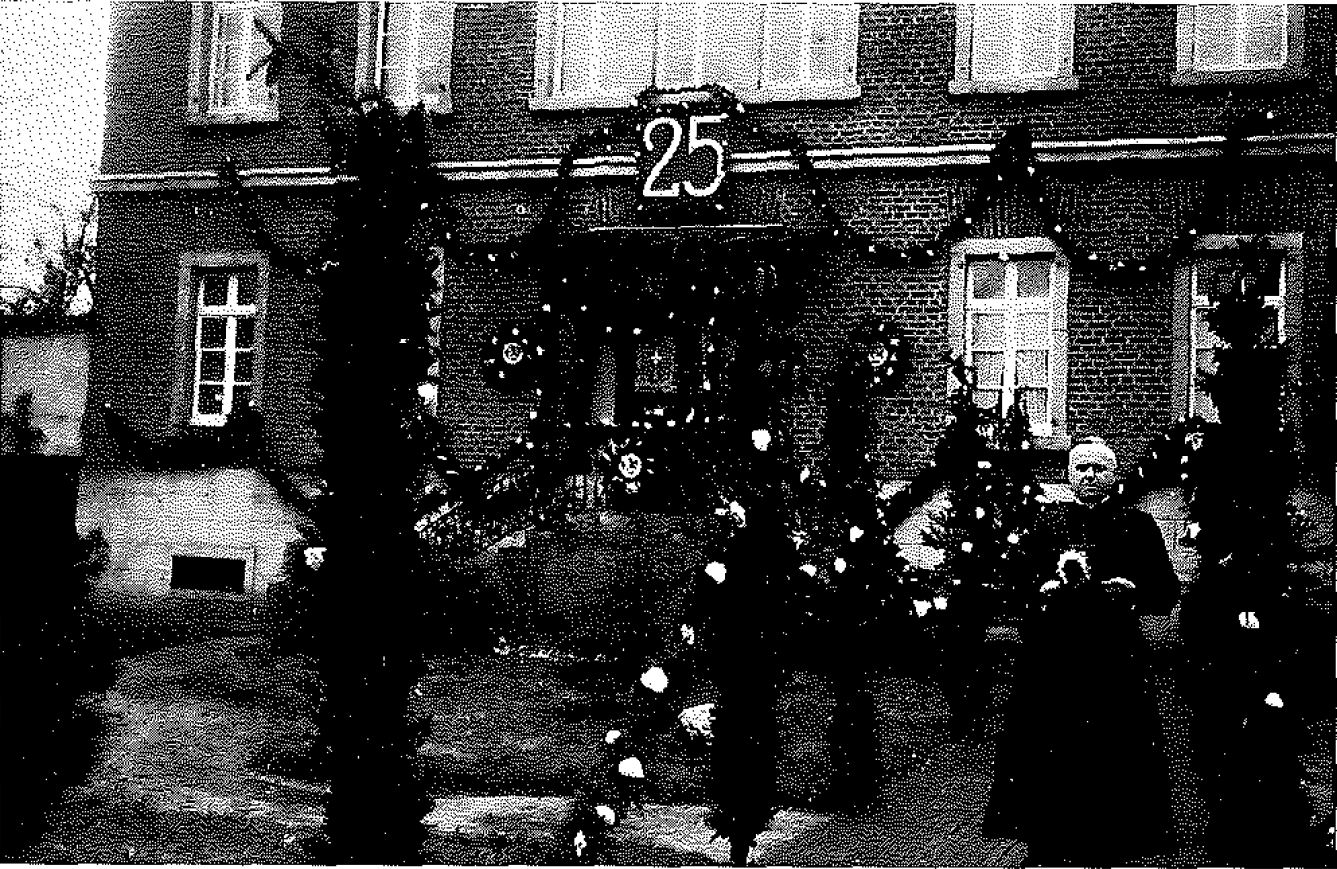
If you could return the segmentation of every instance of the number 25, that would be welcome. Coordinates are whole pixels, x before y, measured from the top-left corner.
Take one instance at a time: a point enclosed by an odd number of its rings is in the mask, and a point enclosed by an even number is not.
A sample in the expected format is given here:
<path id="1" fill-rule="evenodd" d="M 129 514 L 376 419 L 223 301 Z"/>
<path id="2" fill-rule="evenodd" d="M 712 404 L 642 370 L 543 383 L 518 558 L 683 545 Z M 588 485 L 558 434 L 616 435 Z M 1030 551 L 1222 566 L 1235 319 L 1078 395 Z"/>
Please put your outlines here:
<path id="1" fill-rule="evenodd" d="M 650 197 L 676 197 L 680 195 L 680 186 L 692 197 L 705 197 L 714 194 L 719 188 L 724 178 L 724 146 L 719 140 L 698 135 L 702 125 L 720 123 L 727 119 L 724 115 L 694 116 L 689 119 L 688 136 L 688 155 L 702 148 L 706 148 L 714 152 L 715 164 L 710 183 L 703 187 L 698 187 L 689 179 L 658 188 L 654 186 L 660 175 L 676 154 L 682 142 L 683 132 L 681 124 L 676 118 L 665 116 L 658 117 L 647 123 L 642 137 L 647 151 L 654 152 L 653 134 L 663 124 L 670 128 L 672 137 L 664 153 L 655 163 L 648 174 L 643 187 L 643 195 Z"/>

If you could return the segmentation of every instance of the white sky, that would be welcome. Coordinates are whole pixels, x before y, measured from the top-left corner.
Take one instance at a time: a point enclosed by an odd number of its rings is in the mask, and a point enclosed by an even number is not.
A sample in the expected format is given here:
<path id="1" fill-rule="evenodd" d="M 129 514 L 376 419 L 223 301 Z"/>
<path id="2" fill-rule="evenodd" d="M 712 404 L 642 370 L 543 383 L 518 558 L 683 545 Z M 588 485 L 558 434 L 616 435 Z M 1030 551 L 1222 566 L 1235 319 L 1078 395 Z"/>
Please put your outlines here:
<path id="1" fill-rule="evenodd" d="M 46 235 L 55 224 L 56 213 L 47 203 L 58 205 L 69 224 L 76 224 L 78 213 L 91 202 L 90 181 L 100 162 L 105 104 L 105 74 L 109 0 L 0 0 L 0 94 L 5 95 L 0 113 L 0 245 L 12 245 L 40 230 Z"/>

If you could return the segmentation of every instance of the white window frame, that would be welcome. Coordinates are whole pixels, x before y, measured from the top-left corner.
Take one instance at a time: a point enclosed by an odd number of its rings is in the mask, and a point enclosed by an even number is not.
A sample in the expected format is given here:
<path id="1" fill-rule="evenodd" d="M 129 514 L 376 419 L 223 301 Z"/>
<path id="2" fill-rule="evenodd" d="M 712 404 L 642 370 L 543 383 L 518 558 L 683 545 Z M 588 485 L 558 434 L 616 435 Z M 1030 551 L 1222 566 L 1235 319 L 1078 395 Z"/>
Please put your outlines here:
<path id="1" fill-rule="evenodd" d="M 1256 83 L 1294 80 L 1308 75 L 1305 59 L 1305 7 L 1301 4 L 1286 4 L 1286 21 L 1283 33 L 1283 61 L 1278 67 L 1203 67 L 1198 63 L 1199 49 L 1197 18 L 1197 7 L 1202 4 L 1184 3 L 1176 6 L 1177 23 L 1176 28 L 1177 70 L 1173 78 L 1174 83 L 1186 85 Z M 1239 43 L 1243 30 L 1237 25 L 1236 32 L 1237 61 Z"/>
<path id="2" fill-rule="evenodd" d="M 453 49 L 455 3 L 436 0 L 361 0 L 357 3 L 358 55 L 353 89 L 360 97 L 382 88 L 385 82 L 385 30 L 387 5 L 403 5 L 411 11 L 406 37 L 411 43 L 403 53 L 413 61 L 404 70 L 405 79 L 398 94 L 392 90 L 386 91 L 387 98 L 400 109 L 407 109 L 421 102 L 432 112 L 449 113 L 452 109 L 450 56 Z M 447 62 L 440 64 L 430 85 L 423 81 L 424 76 L 431 73 L 431 65 L 424 56 L 434 50 L 443 52 Z"/>
<path id="3" fill-rule="evenodd" d="M 247 43 L 243 76 L 242 103 L 234 105 L 216 105 L 218 57 L 218 34 L 223 13 L 238 12 L 254 17 L 259 4 L 256 0 L 217 0 L 202 2 L 191 2 L 192 24 L 190 51 L 190 81 L 187 113 L 189 121 L 200 123 L 242 123 L 279 120 L 277 87 L 270 87 L 270 98 L 261 104 L 252 102 L 251 81 L 245 79 L 257 59 L 251 52 L 258 34 L 253 23 L 251 39 Z M 282 4 L 275 4 L 277 16 L 276 33 L 281 32 Z M 255 75 L 263 79 L 268 70 L 261 69 Z"/>
<path id="4" fill-rule="evenodd" d="M 741 100 L 754 103 L 811 100 L 833 101 L 854 99 L 860 96 L 857 65 L 859 4 L 853 0 L 803 0 L 804 32 L 803 72 L 798 83 L 774 82 L 769 61 L 772 17 L 766 12 L 777 0 L 749 0 L 756 7 L 763 44 L 758 47 L 758 68 L 755 82 L 746 84 L 735 83 L 734 90 Z M 532 110 L 561 110 L 595 108 L 617 108 L 631 105 L 631 98 L 624 93 L 601 90 L 565 91 L 561 87 L 565 0 L 539 0 L 536 22 L 534 93 L 529 102 Z M 850 17 L 843 25 L 854 29 L 849 79 L 837 80 L 812 79 L 810 64 L 810 45 L 812 21 L 812 5 L 816 2 L 847 9 Z M 700 22 L 705 0 L 684 0 L 693 4 L 695 20 L 694 80 L 699 83 L 702 75 L 704 29 Z M 670 48 L 662 43 L 666 32 L 663 22 L 670 0 L 659 0 L 656 4 L 655 58 L 661 57 Z M 662 67 L 656 60 L 646 72 L 645 81 L 658 87 L 678 87 L 681 83 L 667 81 Z M 597 52 L 591 63 L 598 64 L 600 56 Z M 591 80 L 598 80 L 597 70 Z M 639 0 L 622 0 L 626 2 L 643 2 Z"/>
<path id="5" fill-rule="evenodd" d="M 1202 334 L 1198 327 L 1199 313 L 1212 307 L 1207 295 L 1198 288 L 1199 264 L 1208 256 L 1215 257 L 1257 237 L 1247 235 L 1207 235 L 1198 239 L 1193 257 L 1177 269 L 1177 293 L 1174 335 L 1175 351 L 1172 369 L 1174 382 L 1176 411 L 1185 416 L 1201 415 L 1209 421 L 1215 421 L 1215 407 L 1209 414 L 1196 404 L 1199 378 L 1198 351 L 1219 346 L 1219 339 Z M 1297 366 L 1302 354 L 1297 349 L 1300 335 L 1299 315 L 1302 292 L 1302 262 L 1303 236 L 1299 233 L 1263 235 L 1280 258 L 1277 292 L 1264 294 L 1264 304 L 1277 312 L 1278 334 L 1291 346 L 1289 379 L 1297 383 L 1301 373 Z"/>
<path id="6" fill-rule="evenodd" d="M 1002 397 L 1004 413 L 1016 399 L 1016 354 L 1018 350 L 1043 349 L 1049 352 L 1048 420 L 1030 420 L 1037 445 L 1044 448 L 1067 448 L 1070 444 L 1067 426 L 1068 327 L 1067 310 L 1070 264 L 1055 244 L 1047 238 L 968 239 L 953 247 L 948 324 L 949 339 L 952 349 L 966 354 L 966 364 L 973 364 L 970 336 L 970 313 L 982 311 L 1004 314 Z M 974 300 L 971 293 L 969 262 L 981 258 L 1007 258 L 1004 299 Z M 1051 258 L 1050 291 L 1047 298 L 1019 299 L 1016 294 L 1017 280 L 1013 258 L 1038 256 Z M 1020 346 L 1016 332 L 1016 318 L 1019 313 L 1046 311 L 1050 324 L 1050 343 L 1048 347 Z M 959 384 L 950 374 L 947 380 L 949 392 Z"/>
<path id="7" fill-rule="evenodd" d="M 1000 79 L 978 79 L 974 73 L 974 46 L 977 33 L 975 12 L 977 4 L 959 2 L 956 6 L 956 50 L 955 77 L 949 84 L 949 93 L 958 95 L 990 93 L 1010 93 L 1036 91 L 1068 91 L 1078 89 L 1079 83 L 1073 72 L 1075 17 L 1075 5 L 1068 3 L 1059 5 L 1060 16 L 1055 50 L 1058 61 L 1055 74 L 1050 76 L 1016 76 Z"/>
<path id="8" fill-rule="evenodd" d="M 180 261 L 177 304 L 177 349 L 178 369 L 171 413 L 172 428 L 177 431 L 188 426 L 223 426 L 231 410 L 235 387 L 249 384 L 252 401 L 259 403 L 262 399 L 264 375 L 264 321 L 269 279 L 268 256 L 259 251 L 183 254 Z M 203 359 L 201 343 L 203 322 L 206 317 L 226 318 L 224 386 L 222 413 L 200 413 L 199 402 Z M 250 381 L 238 383 L 235 378 L 236 342 L 236 325 L 239 318 L 253 318 L 252 373 Z M 203 281 L 205 273 L 216 274 L 220 272 L 231 272 L 226 304 L 207 306 L 203 304 Z M 244 272 L 250 272 L 255 282 L 255 300 L 253 304 L 240 305 L 237 298 L 238 276 Z"/>

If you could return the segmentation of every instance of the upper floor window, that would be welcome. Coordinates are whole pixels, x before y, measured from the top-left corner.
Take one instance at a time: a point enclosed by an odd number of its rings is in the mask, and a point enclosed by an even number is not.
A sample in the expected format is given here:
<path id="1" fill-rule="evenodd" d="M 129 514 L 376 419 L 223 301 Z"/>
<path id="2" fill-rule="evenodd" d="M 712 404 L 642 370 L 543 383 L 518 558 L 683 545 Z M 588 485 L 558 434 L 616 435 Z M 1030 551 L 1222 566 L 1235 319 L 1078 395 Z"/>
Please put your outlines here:
<path id="1" fill-rule="evenodd" d="M 628 106 L 646 86 L 678 90 L 713 83 L 726 85 L 748 102 L 818 99 L 850 99 L 860 95 L 856 76 L 859 5 L 847 0 L 809 0 L 805 2 L 767 2 L 763 0 L 663 0 L 657 3 L 604 2 L 541 2 L 538 16 L 534 109 Z"/>
<path id="2" fill-rule="evenodd" d="M 379 0 L 358 3 L 359 49 L 355 89 L 359 95 L 378 90 L 396 106 L 405 108 L 421 102 L 429 109 L 449 112 L 451 108 L 451 74 L 455 2 L 423 2 L 419 0 Z"/>
<path id="3" fill-rule="evenodd" d="M 262 30 L 261 24 L 277 37 L 281 31 L 282 5 L 274 0 L 219 0 L 213 2 L 193 4 L 190 110 L 194 118 L 218 122 L 277 119 L 277 88 L 269 82 L 267 63 L 273 49 Z"/>
<path id="4" fill-rule="evenodd" d="M 1303 6 L 1240 4 L 1185 4 L 1178 7 L 1177 49 L 1179 80 L 1187 83 L 1292 77 L 1302 72 L 1303 56 Z"/>
<path id="5" fill-rule="evenodd" d="M 1299 311 L 1301 239 L 1297 234 L 1268 236 L 1267 268 L 1244 262 L 1237 249 L 1241 239 L 1234 236 L 1206 236 L 1199 241 L 1194 257 L 1180 269 L 1176 324 L 1176 380 L 1177 406 L 1185 415 L 1201 417 L 1210 422 L 1218 421 L 1217 411 L 1204 385 L 1204 378 L 1216 370 L 1216 352 L 1225 345 L 1211 327 L 1208 315 L 1214 305 L 1213 296 L 1234 290 L 1257 295 L 1268 314 L 1263 341 L 1275 342 L 1283 338 L 1289 341 L 1299 334 L 1297 316 Z M 1268 281 L 1264 287 L 1257 286 L 1260 279 Z"/>
<path id="6" fill-rule="evenodd" d="M 977 403 L 1006 412 L 1017 404 L 1029 415 L 1034 435 L 1054 441 L 1054 446 L 1066 446 L 1067 314 L 1068 265 L 1048 239 L 1022 239 L 973 239 L 960 243 L 954 252 L 948 329 L 955 349 L 965 354 L 966 364 L 975 369 Z"/>
<path id="7" fill-rule="evenodd" d="M 956 31 L 957 54 L 955 79 L 949 86 L 952 93 L 999 92 L 1070 89 L 1077 86 L 1073 73 L 1074 9 L 1073 5 L 1035 4 L 986 5 L 960 4 L 957 8 Z"/>
<path id="8" fill-rule="evenodd" d="M 172 415 L 175 425 L 222 426 L 232 412 L 259 397 L 262 366 L 261 330 L 267 285 L 267 264 L 261 253 L 185 255 L 182 259 L 178 307 L 179 381 Z"/>

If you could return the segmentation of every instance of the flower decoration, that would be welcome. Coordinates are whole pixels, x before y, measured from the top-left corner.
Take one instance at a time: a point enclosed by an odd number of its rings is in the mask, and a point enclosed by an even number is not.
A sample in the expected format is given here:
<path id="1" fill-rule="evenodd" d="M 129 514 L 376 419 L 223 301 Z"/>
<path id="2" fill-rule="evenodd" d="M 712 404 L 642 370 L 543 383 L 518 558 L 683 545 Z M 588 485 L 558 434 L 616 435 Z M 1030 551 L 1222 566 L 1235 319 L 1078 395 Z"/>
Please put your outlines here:
<path id="1" fill-rule="evenodd" d="M 634 756 L 623 759 L 618 763 L 618 773 L 628 778 L 645 779 L 645 774 L 643 764 L 638 758 Z"/>
<path id="2" fill-rule="evenodd" d="M 1091 579 L 1086 554 L 1081 551 L 1069 549 L 1060 554 L 1057 564 L 1057 574 L 1062 583 L 1079 583 Z"/>
<path id="3" fill-rule="evenodd" d="M 640 683 L 649 690 L 656 693 L 661 693 L 668 687 L 668 679 L 664 670 L 658 666 L 652 666 L 640 676 Z"/>
<path id="4" fill-rule="evenodd" d="M 503 391 L 512 392 L 525 388 L 531 384 L 538 369 L 538 363 L 545 353 L 545 349 L 538 336 L 525 327 L 515 324 L 509 324 L 492 335 L 485 346 L 483 364 L 485 376 L 494 387 Z"/>
<path id="5" fill-rule="evenodd" d="M 678 716 L 679 720 L 690 736 L 702 738 L 709 740 L 713 737 L 714 703 L 706 703 L 684 709 Z"/>
<path id="6" fill-rule="evenodd" d="M 877 394 L 886 395 L 899 384 L 907 369 L 908 356 L 901 328 L 894 321 L 880 320 L 866 323 L 856 330 L 851 341 L 854 365 L 865 371 L 871 388 Z"/>
<path id="7" fill-rule="evenodd" d="M 605 805 L 600 805 L 595 808 L 596 815 L 607 825 L 612 826 L 616 824 L 617 818 L 616 812 L 612 807 Z"/>
<path id="8" fill-rule="evenodd" d="M 605 475 L 613 486 L 632 494 L 640 491 L 648 476 L 654 474 L 655 458 L 646 450 L 640 439 L 630 438 L 623 439 L 613 438 L 604 445 L 599 454 L 604 466 Z"/>
<path id="9" fill-rule="evenodd" d="M 324 562 L 326 550 L 326 547 L 320 546 L 315 547 L 309 547 L 304 550 L 304 557 L 307 567 L 313 571 L 320 569 Z"/>

